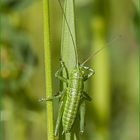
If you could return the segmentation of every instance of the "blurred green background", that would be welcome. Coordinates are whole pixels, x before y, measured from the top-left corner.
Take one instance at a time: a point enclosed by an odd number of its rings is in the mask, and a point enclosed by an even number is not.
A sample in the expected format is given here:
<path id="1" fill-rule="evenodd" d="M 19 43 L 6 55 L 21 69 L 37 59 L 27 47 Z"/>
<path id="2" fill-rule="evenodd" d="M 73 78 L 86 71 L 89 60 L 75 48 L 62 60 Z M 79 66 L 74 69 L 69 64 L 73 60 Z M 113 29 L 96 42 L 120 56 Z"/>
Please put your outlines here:
<path id="1" fill-rule="evenodd" d="M 86 121 L 85 131 L 84 135 L 79 137 L 82 140 L 138 140 L 138 57 L 138 0 L 75 0 L 75 10 L 77 43 L 78 49 L 79 61 L 82 62 L 90 55 L 92 51 L 96 51 L 100 48 L 105 46 L 106 48 L 90 60 L 86 65 L 95 69 L 96 73 L 86 84 L 86 90 L 93 99 L 92 102 L 87 102 Z M 38 100 L 43 97 L 45 97 L 44 52 L 43 43 L 43 4 L 42 0 L 0 0 L 0 49 L 1 59 L 0 64 L 1 68 L 0 81 L 0 99 L 1 97 L 0 108 L 1 115 L 0 124 L 0 140 L 46 140 L 47 131 L 46 124 L 45 103 L 39 103 Z M 50 24 L 52 64 L 53 92 L 55 94 L 59 89 L 59 84 L 54 75 L 59 66 L 62 19 L 62 13 L 57 0 L 50 0 Z M 54 102 L 54 117 L 56 121 L 58 101 Z M 111 41 L 115 38 L 119 38 L 114 41 Z"/>

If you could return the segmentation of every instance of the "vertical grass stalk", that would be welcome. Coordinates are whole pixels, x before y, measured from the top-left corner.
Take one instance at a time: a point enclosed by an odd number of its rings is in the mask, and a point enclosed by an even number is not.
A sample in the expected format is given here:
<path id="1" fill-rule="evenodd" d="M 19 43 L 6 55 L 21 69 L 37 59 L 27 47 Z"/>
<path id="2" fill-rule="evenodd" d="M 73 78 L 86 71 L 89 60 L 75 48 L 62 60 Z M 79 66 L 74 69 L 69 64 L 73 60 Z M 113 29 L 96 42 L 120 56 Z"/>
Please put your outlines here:
<path id="1" fill-rule="evenodd" d="M 50 29 L 49 24 L 49 0 L 44 0 L 43 3 L 44 12 L 43 10 L 44 18 L 44 43 L 45 59 L 45 73 L 46 89 L 46 97 L 51 97 L 52 95 L 52 87 L 51 70 L 51 57 L 50 40 L 50 32 L 49 27 Z M 46 101 L 47 115 L 47 139 L 50 140 L 54 140 L 53 119 L 53 106 L 52 101 L 48 101 L 47 103 Z"/>
<path id="2" fill-rule="evenodd" d="M 2 116 L 2 96 L 3 92 L 2 83 L 3 82 L 1 76 L 0 78 L 0 139 L 3 139 L 3 129 Z M 0 39 L 2 37 L 2 33 L 0 31 Z M 0 19 L 0 28 L 1 28 L 1 17 Z M 0 60 L 0 63 L 3 63 L 1 61 L 3 60 Z M 1 52 L 1 47 L 0 49 L 0 54 Z M 1 69 L 1 64 L 0 66 L 0 71 Z M 1 55 L 0 57 L 1 59 Z M 0 72 L 1 74 L 1 70 Z M 0 29 L 0 30 L 1 30 L 1 29 Z"/>
<path id="3" fill-rule="evenodd" d="M 93 86 L 92 92 L 93 90 L 95 100 L 94 103 L 94 107 L 96 114 L 96 119 L 97 117 L 96 123 L 97 121 L 96 128 L 97 133 L 96 138 L 98 140 L 107 140 L 109 139 L 108 126 L 107 126 L 109 119 L 110 107 L 109 109 L 110 103 L 110 93 L 109 88 L 110 90 L 109 83 L 109 67 L 108 52 L 107 48 L 102 51 L 98 58 L 97 56 L 96 59 L 93 59 L 92 66 L 93 64 L 96 71 L 96 74 L 94 78 L 93 79 Z M 106 41 L 104 32 L 105 30 L 104 19 L 100 16 L 96 16 L 94 21 L 93 22 L 94 41 L 93 42 L 93 50 L 95 51 L 101 48 L 105 47 Z"/>
<path id="4" fill-rule="evenodd" d="M 6 140 L 15 140 L 16 139 L 15 135 L 16 137 L 16 128 L 17 126 L 15 118 L 14 107 L 13 101 L 9 98 L 7 98 L 4 100 L 3 107 L 6 109 L 3 111 L 7 112 L 7 118 L 9 119 L 5 119 L 6 121 L 6 123 L 4 124 L 5 130 L 5 132 L 6 136 L 5 134 Z M 18 137 L 19 139 L 19 136 Z"/>

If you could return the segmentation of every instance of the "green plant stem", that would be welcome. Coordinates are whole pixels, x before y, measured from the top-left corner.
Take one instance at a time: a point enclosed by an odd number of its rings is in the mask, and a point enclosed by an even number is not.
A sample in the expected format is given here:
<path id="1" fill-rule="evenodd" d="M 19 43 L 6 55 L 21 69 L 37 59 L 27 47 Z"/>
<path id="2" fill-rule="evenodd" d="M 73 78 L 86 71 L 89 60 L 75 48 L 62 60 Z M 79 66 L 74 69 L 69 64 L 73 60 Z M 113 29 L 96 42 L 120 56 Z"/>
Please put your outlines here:
<path id="1" fill-rule="evenodd" d="M 16 137 L 16 131 L 17 123 L 15 126 L 15 121 L 16 123 L 15 119 L 14 106 L 14 105 L 12 100 L 8 98 L 7 97 L 4 101 L 4 105 L 3 103 L 4 108 L 6 108 L 5 112 L 6 111 L 9 111 L 9 120 L 6 121 L 8 122 L 4 125 L 6 133 L 5 131 L 6 135 L 7 133 L 6 138 L 8 140 L 15 140 L 16 139 L 15 135 Z M 14 127 L 14 129 L 10 129 L 13 128 Z M 18 138 L 20 137 L 19 135 Z"/>
<path id="2" fill-rule="evenodd" d="M 52 87 L 51 70 L 51 55 L 50 42 L 49 25 L 49 0 L 45 0 L 43 1 L 44 15 L 44 43 L 45 59 L 45 72 L 46 88 L 46 97 L 52 97 Z M 53 119 L 53 106 L 52 101 L 48 101 L 47 103 L 46 101 L 47 113 L 47 139 L 50 140 L 54 140 Z"/>
<path id="3" fill-rule="evenodd" d="M 3 139 L 3 125 L 1 115 L 3 107 L 2 104 L 2 98 L 3 90 L 2 85 L 3 87 L 2 83 L 3 84 L 2 78 L 0 76 L 0 139 Z M 1 28 L 2 24 L 1 26 L 1 16 L 0 19 L 0 39 L 2 37 Z M 0 47 L 0 51 L 1 53 L 1 49 Z M 0 64 L 0 68 L 1 70 L 1 66 Z"/>
<path id="4" fill-rule="evenodd" d="M 97 100 L 94 103 L 94 107 L 96 116 L 101 124 L 96 126 L 97 132 L 96 139 L 104 140 L 108 140 L 109 139 L 108 126 L 105 124 L 108 124 L 109 119 L 110 107 L 109 109 L 110 104 L 110 100 L 109 81 L 110 80 L 109 75 L 109 67 L 108 50 L 106 49 L 99 55 L 100 56 L 95 58 L 97 59 L 93 59 L 92 65 L 95 65 L 96 74 L 94 79 L 93 80 L 93 86 L 92 90 L 94 94 L 94 98 Z M 94 21 L 93 22 L 93 29 L 94 35 L 93 50 L 95 51 L 101 48 L 105 47 L 106 42 L 105 41 L 105 32 L 104 34 L 105 28 L 105 24 L 104 19 L 100 16 L 96 16 Z"/>

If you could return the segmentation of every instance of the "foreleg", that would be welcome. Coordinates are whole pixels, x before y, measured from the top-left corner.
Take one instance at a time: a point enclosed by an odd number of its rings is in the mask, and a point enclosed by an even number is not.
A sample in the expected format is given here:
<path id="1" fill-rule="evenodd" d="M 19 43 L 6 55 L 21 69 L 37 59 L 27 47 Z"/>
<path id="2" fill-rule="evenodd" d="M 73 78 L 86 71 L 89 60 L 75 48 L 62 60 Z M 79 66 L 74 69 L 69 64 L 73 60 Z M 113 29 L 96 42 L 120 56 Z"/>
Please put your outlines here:
<path id="1" fill-rule="evenodd" d="M 57 69 L 59 70 L 55 73 L 55 77 L 56 77 L 60 80 L 67 83 L 68 75 L 67 69 L 63 61 L 61 59 L 60 61 L 60 65 L 61 65 L 60 69 Z M 63 69 L 65 69 L 66 74 L 66 78 L 62 76 Z"/>

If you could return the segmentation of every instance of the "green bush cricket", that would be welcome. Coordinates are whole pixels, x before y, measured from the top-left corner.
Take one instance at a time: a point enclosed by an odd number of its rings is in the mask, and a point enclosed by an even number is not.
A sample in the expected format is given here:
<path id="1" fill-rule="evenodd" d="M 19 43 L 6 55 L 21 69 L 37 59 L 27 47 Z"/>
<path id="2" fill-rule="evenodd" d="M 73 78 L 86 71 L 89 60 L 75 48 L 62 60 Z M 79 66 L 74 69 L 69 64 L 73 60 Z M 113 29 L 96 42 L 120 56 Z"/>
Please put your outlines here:
<path id="1" fill-rule="evenodd" d="M 69 25 L 64 11 L 62 6 L 60 0 L 58 0 L 66 23 L 72 40 L 74 49 L 75 50 L 76 62 L 75 68 L 69 73 L 68 72 L 64 62 L 61 57 L 60 63 L 61 67 L 58 70 L 55 75 L 59 80 L 65 83 L 66 83 L 66 88 L 61 92 L 59 92 L 59 94 L 55 96 L 41 99 L 41 101 L 45 100 L 48 101 L 53 100 L 59 98 L 60 100 L 59 108 L 58 113 L 57 122 L 56 120 L 55 134 L 53 135 L 57 136 L 58 135 L 61 122 L 62 120 L 63 132 L 64 133 L 70 133 L 73 125 L 75 121 L 75 119 L 79 112 L 80 118 L 80 132 L 82 133 L 84 132 L 85 116 L 85 101 L 91 101 L 91 97 L 84 91 L 84 82 L 90 78 L 91 76 L 95 74 L 95 72 L 92 68 L 84 66 L 84 64 L 103 49 L 107 47 L 104 47 L 98 50 L 94 53 L 93 53 L 81 64 L 78 63 L 78 56 L 75 42 L 74 41 Z M 63 76 L 62 74 L 63 70 L 65 70 L 66 76 Z"/>

